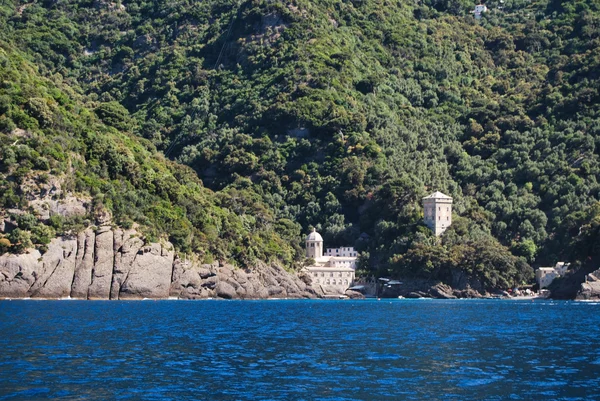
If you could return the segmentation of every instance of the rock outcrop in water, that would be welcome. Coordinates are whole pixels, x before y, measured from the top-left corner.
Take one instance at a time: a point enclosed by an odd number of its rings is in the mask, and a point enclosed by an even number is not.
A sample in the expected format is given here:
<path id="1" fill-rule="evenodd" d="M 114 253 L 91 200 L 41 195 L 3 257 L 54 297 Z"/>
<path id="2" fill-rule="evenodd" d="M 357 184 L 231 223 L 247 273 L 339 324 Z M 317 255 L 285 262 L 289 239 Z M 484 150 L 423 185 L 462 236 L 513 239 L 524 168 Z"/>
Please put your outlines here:
<path id="1" fill-rule="evenodd" d="M 49 244 L 47 252 L 42 255 L 37 249 L 24 254 L 5 254 L 0 257 L 0 297 L 21 298 L 27 297 L 50 298 L 113 299 L 139 299 L 148 298 L 159 299 L 171 297 L 186 299 L 219 298 L 234 299 L 285 298 L 316 298 L 324 295 L 320 288 L 314 288 L 304 280 L 276 265 L 260 264 L 251 269 L 240 269 L 223 263 L 199 264 L 180 260 L 175 254 L 173 246 L 169 242 L 146 244 L 135 230 L 113 229 L 109 226 L 102 226 L 96 230 L 88 229 L 74 237 L 57 237 Z"/>
<path id="2" fill-rule="evenodd" d="M 577 294 L 576 299 L 581 300 L 600 300 L 600 269 L 599 269 L 587 275 L 585 279 L 585 282 L 581 283 L 580 288 Z"/>

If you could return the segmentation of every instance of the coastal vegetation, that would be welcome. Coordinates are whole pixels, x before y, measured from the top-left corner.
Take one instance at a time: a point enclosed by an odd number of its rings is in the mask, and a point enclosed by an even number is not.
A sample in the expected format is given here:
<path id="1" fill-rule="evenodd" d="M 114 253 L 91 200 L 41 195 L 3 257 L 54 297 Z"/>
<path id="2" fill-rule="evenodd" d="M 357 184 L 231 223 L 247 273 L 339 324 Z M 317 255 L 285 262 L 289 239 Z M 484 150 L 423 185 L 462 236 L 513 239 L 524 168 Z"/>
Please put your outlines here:
<path id="1" fill-rule="evenodd" d="M 597 259 L 600 158 L 600 4 L 593 0 L 487 0 L 488 12 L 477 22 L 472 16 L 473 1 L 341 0 L 225 0 L 164 2 L 84 0 L 64 2 L 7 0 L 0 5 L 0 208 L 26 210 L 32 188 L 59 177 L 65 190 L 90 199 L 89 215 L 69 222 L 57 217 L 41 222 L 30 209 L 13 217 L 18 228 L 0 239 L 0 251 L 17 252 L 31 244 L 42 248 L 54 235 L 94 224 L 94 216 L 108 211 L 118 226 L 141 225 L 149 239 L 167 237 L 180 252 L 233 261 L 243 266 L 276 259 L 289 267 L 302 263 L 302 234 L 315 225 L 328 245 L 352 244 L 362 253 L 361 268 L 364 274 L 422 277 L 449 281 L 456 270 L 464 272 L 491 288 L 504 288 L 532 279 L 532 265 L 566 259 L 583 265 Z M 454 224 L 438 241 L 422 223 L 421 198 L 436 189 L 454 197 Z"/>

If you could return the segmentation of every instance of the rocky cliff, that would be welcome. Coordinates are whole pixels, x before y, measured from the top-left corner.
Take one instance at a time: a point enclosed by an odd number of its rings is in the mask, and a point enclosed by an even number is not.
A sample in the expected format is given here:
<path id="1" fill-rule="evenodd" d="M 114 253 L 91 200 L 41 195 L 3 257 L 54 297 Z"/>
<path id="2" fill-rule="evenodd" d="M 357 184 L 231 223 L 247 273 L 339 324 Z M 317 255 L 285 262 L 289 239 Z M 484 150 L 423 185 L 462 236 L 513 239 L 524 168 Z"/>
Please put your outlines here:
<path id="1" fill-rule="evenodd" d="M 185 299 L 219 298 L 232 299 L 282 298 L 315 298 L 324 295 L 322 289 L 311 287 L 309 278 L 289 273 L 279 266 L 262 264 L 251 269 L 240 269 L 223 263 L 201 264 L 179 260 L 171 243 L 156 243 L 146 244 L 137 231 L 114 229 L 109 226 L 102 226 L 96 230 L 88 229 L 72 237 L 57 237 L 49 244 L 47 252 L 42 255 L 37 249 L 23 254 L 5 254 L 0 257 L 0 297 L 20 298 L 29 297 L 36 298 L 125 299 L 162 298 L 175 297 Z"/>

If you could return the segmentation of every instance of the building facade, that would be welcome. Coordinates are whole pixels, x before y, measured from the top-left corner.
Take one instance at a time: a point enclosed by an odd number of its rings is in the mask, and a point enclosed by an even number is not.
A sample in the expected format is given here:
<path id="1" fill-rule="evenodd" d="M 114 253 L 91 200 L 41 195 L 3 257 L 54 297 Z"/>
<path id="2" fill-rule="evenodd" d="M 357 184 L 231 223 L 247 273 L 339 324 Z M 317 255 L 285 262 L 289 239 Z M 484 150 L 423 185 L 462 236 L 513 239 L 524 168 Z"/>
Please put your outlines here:
<path id="1" fill-rule="evenodd" d="M 326 251 L 326 255 L 328 256 L 343 257 L 357 257 L 357 253 L 354 249 L 353 247 L 343 247 L 339 248 L 327 248 Z"/>
<path id="2" fill-rule="evenodd" d="M 330 290 L 324 292 L 334 292 L 342 294 L 353 284 L 355 277 L 355 270 L 347 267 L 339 267 L 311 266 L 304 269 L 312 279 L 313 285 L 320 285 L 325 290 Z"/>
<path id="3" fill-rule="evenodd" d="M 541 267 L 537 269 L 535 273 L 536 281 L 538 285 L 540 290 L 549 286 L 555 278 L 559 277 L 564 276 L 567 271 L 570 264 L 563 262 L 559 262 L 553 267 Z"/>
<path id="4" fill-rule="evenodd" d="M 474 14 L 475 19 L 479 20 L 480 19 L 481 19 L 483 13 L 488 11 L 488 9 L 485 5 L 479 4 L 480 5 L 476 5 L 474 10 L 472 11 Z"/>
<path id="5" fill-rule="evenodd" d="M 428 196 L 423 198 L 424 218 L 425 223 L 434 233 L 437 236 L 441 235 L 452 223 L 452 207 L 453 199 L 450 197 L 438 191 Z"/>
<path id="6" fill-rule="evenodd" d="M 325 293 L 343 294 L 353 283 L 355 278 L 355 274 L 357 254 L 353 247 L 328 248 L 325 256 L 323 253 L 323 240 L 321 235 L 314 229 L 306 238 L 306 257 L 314 260 L 314 264 L 303 268 L 303 271 L 307 273 L 311 278 L 314 285 L 319 285 Z"/>

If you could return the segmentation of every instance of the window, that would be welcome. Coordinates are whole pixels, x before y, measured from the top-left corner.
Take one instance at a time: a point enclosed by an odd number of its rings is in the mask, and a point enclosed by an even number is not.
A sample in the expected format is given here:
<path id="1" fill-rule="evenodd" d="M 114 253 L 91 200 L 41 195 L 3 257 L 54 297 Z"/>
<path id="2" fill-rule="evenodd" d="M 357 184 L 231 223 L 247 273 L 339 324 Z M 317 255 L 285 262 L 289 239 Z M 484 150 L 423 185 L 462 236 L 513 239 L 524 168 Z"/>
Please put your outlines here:
<path id="1" fill-rule="evenodd" d="M 447 216 L 447 220 L 449 221 L 449 216 Z"/>
<path id="2" fill-rule="evenodd" d="M 438 220 L 441 220 L 441 216 L 438 216 Z"/>
<path id="3" fill-rule="evenodd" d="M 312 248 L 314 248 L 315 244 L 313 243 L 311 243 L 310 246 Z"/>
<path id="4" fill-rule="evenodd" d="M 438 211 L 441 211 L 441 207 L 438 207 Z"/>
<path id="5" fill-rule="evenodd" d="M 333 277 L 333 273 L 330 273 L 330 277 Z"/>
<path id="6" fill-rule="evenodd" d="M 447 207 L 447 211 L 449 211 L 449 207 Z"/>

